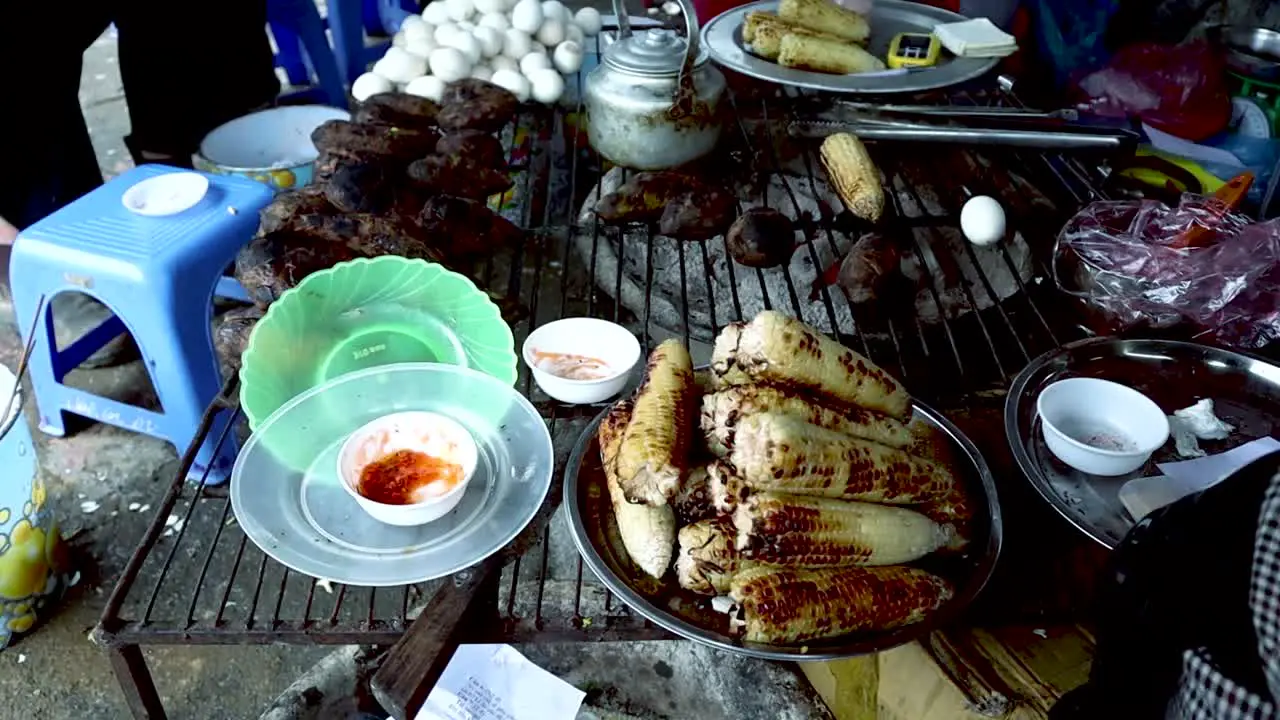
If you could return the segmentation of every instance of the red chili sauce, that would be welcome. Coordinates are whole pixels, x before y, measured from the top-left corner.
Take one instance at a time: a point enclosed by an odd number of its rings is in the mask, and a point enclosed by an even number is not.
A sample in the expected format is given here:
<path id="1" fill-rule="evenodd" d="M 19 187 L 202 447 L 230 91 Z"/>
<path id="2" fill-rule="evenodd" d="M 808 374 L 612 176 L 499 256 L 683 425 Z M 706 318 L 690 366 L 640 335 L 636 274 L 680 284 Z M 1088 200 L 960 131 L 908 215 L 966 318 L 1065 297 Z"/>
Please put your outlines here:
<path id="1" fill-rule="evenodd" d="M 463 480 L 463 469 L 460 465 L 413 450 L 398 450 L 363 467 L 357 488 L 362 497 L 381 503 L 395 505 L 405 505 L 417 502 L 417 491 L 429 485 L 440 483 L 444 490 L 454 487 Z"/>

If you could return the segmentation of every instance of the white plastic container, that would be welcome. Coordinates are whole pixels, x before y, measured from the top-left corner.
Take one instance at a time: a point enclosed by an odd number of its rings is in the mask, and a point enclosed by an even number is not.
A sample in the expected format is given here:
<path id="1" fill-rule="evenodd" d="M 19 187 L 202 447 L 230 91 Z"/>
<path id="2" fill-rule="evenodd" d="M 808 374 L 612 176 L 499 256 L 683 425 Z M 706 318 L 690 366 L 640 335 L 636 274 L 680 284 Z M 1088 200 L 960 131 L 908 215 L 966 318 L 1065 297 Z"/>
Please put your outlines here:
<path id="1" fill-rule="evenodd" d="M 551 397 L 568 404 L 587 404 L 601 402 L 618 394 L 626 386 L 630 373 L 639 361 L 641 354 L 640 343 L 630 331 L 615 323 L 593 318 L 567 318 L 543 325 L 529 335 L 522 348 L 522 356 L 529 367 L 538 386 Z M 548 368 L 558 359 L 573 357 L 598 361 L 603 367 L 592 371 L 589 379 L 576 379 L 551 372 Z"/>
<path id="2" fill-rule="evenodd" d="M 399 526 L 417 526 L 436 520 L 451 511 L 461 500 L 477 466 L 478 450 L 475 441 L 465 427 L 451 418 L 434 412 L 412 411 L 387 415 L 366 424 L 351 434 L 343 444 L 338 457 L 338 472 L 344 488 L 371 517 L 387 524 Z M 460 465 L 463 470 L 463 479 L 451 488 L 409 504 L 388 504 L 366 498 L 358 490 L 361 475 L 366 466 L 399 450 L 415 451 Z"/>
<path id="3" fill-rule="evenodd" d="M 1138 391 L 1115 382 L 1092 378 L 1070 378 L 1053 383 L 1043 390 L 1037 400 L 1037 408 L 1046 445 L 1055 456 L 1068 465 L 1082 472 L 1103 476 L 1120 476 L 1142 467 L 1151 455 L 1167 441 L 1170 432 L 1167 416 L 1157 404 Z"/>

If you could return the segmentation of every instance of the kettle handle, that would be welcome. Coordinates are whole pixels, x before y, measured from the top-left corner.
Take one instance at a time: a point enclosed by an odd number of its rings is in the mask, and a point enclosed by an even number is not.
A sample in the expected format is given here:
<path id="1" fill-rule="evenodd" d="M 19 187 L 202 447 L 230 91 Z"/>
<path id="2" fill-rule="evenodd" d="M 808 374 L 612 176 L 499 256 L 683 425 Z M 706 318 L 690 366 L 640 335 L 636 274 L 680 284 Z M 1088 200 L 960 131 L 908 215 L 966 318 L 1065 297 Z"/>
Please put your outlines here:
<path id="1" fill-rule="evenodd" d="M 700 44 L 700 26 L 691 0 L 676 0 L 686 23 L 687 38 L 685 59 L 682 68 L 682 75 L 691 75 L 693 65 L 698 55 Z M 630 37 L 633 33 L 625 0 L 613 0 L 613 6 L 618 25 L 618 29 L 615 41 Z"/>

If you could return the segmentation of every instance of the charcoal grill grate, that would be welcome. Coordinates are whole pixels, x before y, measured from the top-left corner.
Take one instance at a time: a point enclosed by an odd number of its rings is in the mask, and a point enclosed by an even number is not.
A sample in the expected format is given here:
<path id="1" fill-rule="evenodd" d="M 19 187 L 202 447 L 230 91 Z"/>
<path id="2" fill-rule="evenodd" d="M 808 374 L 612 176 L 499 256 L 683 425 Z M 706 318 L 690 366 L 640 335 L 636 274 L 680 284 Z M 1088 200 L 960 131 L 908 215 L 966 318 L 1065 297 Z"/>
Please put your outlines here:
<path id="1" fill-rule="evenodd" d="M 1095 174 L 1077 159 L 1054 153 L 991 149 L 970 151 L 932 146 L 872 148 L 891 200 L 889 228 L 910 241 L 910 255 L 924 268 L 926 293 L 940 308 L 938 322 L 926 322 L 910 309 L 879 306 L 850 309 L 837 291 L 824 288 L 814 306 L 840 338 L 901 377 L 912 393 L 943 411 L 1006 385 L 1012 375 L 1035 356 L 1082 335 L 1052 295 L 1048 258 L 1056 230 L 1081 204 L 1102 197 Z M 434 582 L 395 588 L 326 587 L 271 560 L 248 540 L 235 522 L 226 488 L 183 482 L 194 453 L 188 452 L 152 523 L 109 598 L 97 634 L 114 649 L 142 644 L 394 643 L 412 620 L 412 610 L 434 593 Z M 665 248 L 677 255 L 679 296 L 664 299 L 688 314 L 691 288 L 711 287 L 711 243 L 682 243 L 647 232 L 643 306 L 629 312 L 619 301 L 625 280 L 621 261 L 613 278 L 597 277 L 597 264 L 617 232 L 578 219 L 584 197 L 601 187 L 599 160 L 590 153 L 577 123 L 577 113 L 523 110 L 508 137 L 513 167 L 522 169 L 512 194 L 521 201 L 502 211 L 529 231 L 525 242 L 485 262 L 476 276 L 494 292 L 519 301 L 529 314 L 513 328 L 518 347 L 532 327 L 563 316 L 590 315 L 628 324 L 637 330 L 648 352 L 654 320 L 655 252 Z M 490 638 L 511 641 L 652 639 L 669 636 L 615 601 L 583 568 L 562 518 L 550 518 L 562 498 L 558 473 L 547 502 L 524 537 L 517 540 L 501 579 L 497 604 L 501 621 Z M 789 216 L 805 186 L 812 189 L 823 174 L 813 146 L 788 139 L 784 123 L 799 104 L 794 93 L 754 86 L 729 94 L 735 119 L 726 130 L 749 165 L 781 178 Z M 1001 243 L 996 261 L 1009 269 L 1017 292 L 1002 300 L 973 248 L 963 241 L 954 253 L 944 238 L 955 230 L 964 191 L 1000 197 L 1031 252 L 1029 276 L 1020 276 L 1010 247 Z M 601 407 L 564 407 L 537 391 L 523 367 L 518 384 L 545 416 L 554 439 L 559 473 L 580 432 Z M 768 272 L 729 264 L 731 303 L 706 308 L 712 326 L 750 317 L 755 310 L 739 296 L 754 283 L 764 289 Z M 803 224 L 808 242 L 798 250 L 815 266 L 844 236 L 838 208 Z M 763 305 L 800 315 L 811 290 L 783 272 L 782 293 L 757 292 Z M 1017 104 L 1011 93 L 960 93 L 928 97 L 929 101 L 965 104 Z M 929 272 L 925 258 L 933 253 L 949 268 L 977 268 L 957 283 Z M 234 401 L 215 402 L 193 447 L 201 445 L 214 412 L 240 413 Z M 574 252 L 575 238 L 590 238 L 590 252 Z M 677 334 L 695 340 L 687 321 Z M 233 378 L 224 397 L 237 395 Z M 940 297 L 949 291 L 955 298 L 945 305 Z"/>

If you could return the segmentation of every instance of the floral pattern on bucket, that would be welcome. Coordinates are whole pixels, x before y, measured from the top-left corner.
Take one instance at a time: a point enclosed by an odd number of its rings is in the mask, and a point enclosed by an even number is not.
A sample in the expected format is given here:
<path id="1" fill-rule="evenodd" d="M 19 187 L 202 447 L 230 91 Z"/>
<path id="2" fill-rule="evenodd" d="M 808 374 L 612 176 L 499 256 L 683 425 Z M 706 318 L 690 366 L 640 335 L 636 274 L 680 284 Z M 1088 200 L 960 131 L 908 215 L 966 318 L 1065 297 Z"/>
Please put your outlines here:
<path id="1" fill-rule="evenodd" d="M 34 448 L 25 420 L 21 416 L 0 441 L 0 460 L 13 471 L 0 486 L 0 649 L 5 648 L 16 635 L 30 631 L 44 608 L 57 601 L 66 587 L 70 569 L 69 557 L 50 509 L 46 506 L 47 494 L 45 484 L 38 476 Z"/>

